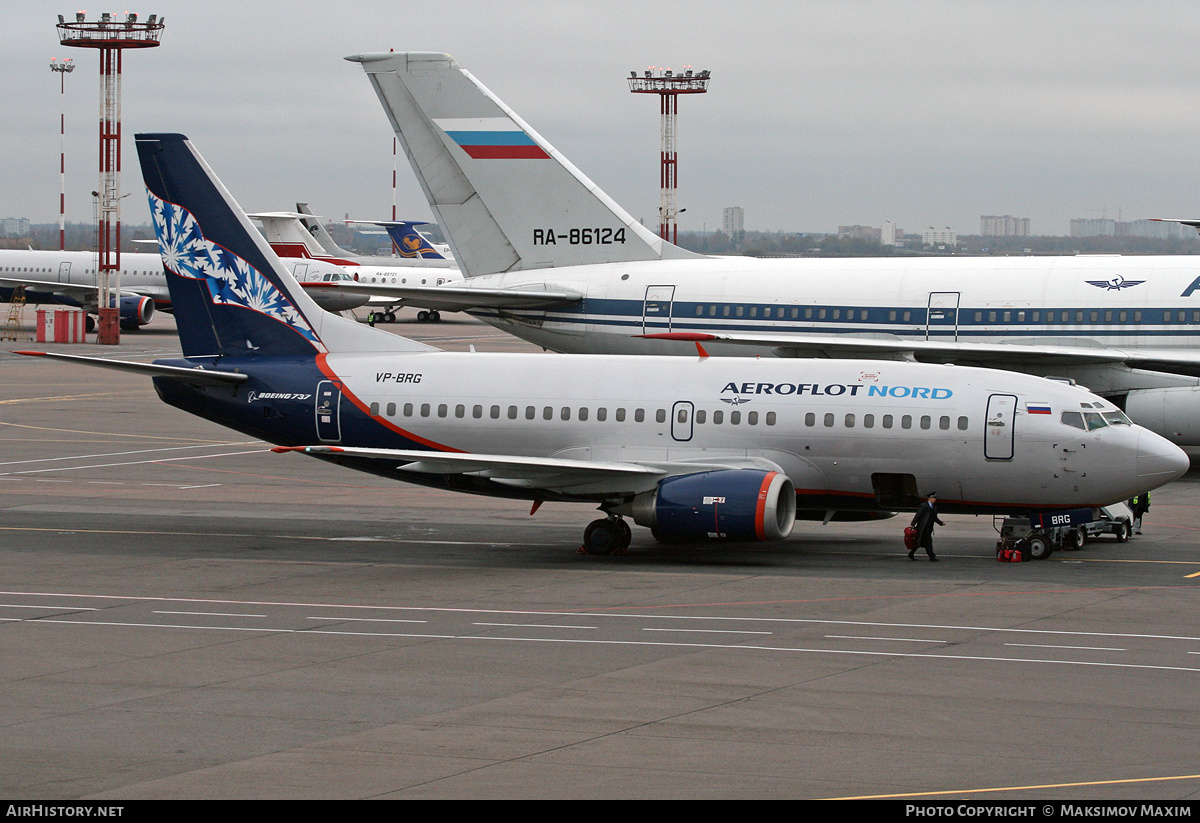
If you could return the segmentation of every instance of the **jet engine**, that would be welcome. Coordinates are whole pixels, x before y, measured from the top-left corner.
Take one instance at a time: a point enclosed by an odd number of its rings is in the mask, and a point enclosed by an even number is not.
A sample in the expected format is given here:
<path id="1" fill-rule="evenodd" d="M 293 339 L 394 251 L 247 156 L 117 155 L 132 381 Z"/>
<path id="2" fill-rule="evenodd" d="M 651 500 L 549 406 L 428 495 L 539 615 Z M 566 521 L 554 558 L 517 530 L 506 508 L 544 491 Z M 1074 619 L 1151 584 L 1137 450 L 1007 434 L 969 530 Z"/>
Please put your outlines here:
<path id="1" fill-rule="evenodd" d="M 643 493 L 635 498 L 629 512 L 637 524 L 651 528 L 657 538 L 668 540 L 689 540 L 719 538 L 738 540 L 780 540 L 789 537 L 796 518 L 796 497 L 793 483 L 780 472 L 755 469 L 727 469 L 667 478 L 659 483 L 655 491 Z"/>
<path id="2" fill-rule="evenodd" d="M 1135 423 L 1160 434 L 1180 446 L 1200 446 L 1200 387 L 1191 386 L 1129 391 L 1122 408 Z"/>
<path id="3" fill-rule="evenodd" d="M 155 314 L 155 304 L 152 298 L 144 296 L 130 295 L 120 296 L 119 305 L 119 321 L 121 329 L 130 330 L 148 324 Z"/>

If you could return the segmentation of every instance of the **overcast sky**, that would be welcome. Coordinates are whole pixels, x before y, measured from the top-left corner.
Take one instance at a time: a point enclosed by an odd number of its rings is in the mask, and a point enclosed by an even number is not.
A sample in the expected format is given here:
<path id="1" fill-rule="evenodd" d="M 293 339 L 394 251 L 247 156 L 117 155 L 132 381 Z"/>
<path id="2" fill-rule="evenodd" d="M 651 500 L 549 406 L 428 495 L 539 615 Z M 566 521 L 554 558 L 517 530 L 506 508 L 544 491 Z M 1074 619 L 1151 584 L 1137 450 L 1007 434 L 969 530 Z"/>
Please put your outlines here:
<path id="1" fill-rule="evenodd" d="M 650 66 L 711 70 L 708 94 L 681 98 L 679 122 L 681 229 L 719 228 L 723 206 L 742 205 L 747 229 L 832 232 L 841 224 L 879 225 L 889 218 L 908 231 L 947 226 L 962 234 L 977 234 L 982 213 L 1030 217 L 1034 234 L 1067 234 L 1070 217 L 1200 217 L 1200 17 L 1193 2 L 1020 2 L 817 0 L 810 2 L 478 2 L 474 0 L 333 2 L 254 0 L 153 0 L 111 11 L 166 15 L 162 47 L 125 53 L 123 130 L 185 132 L 247 210 L 283 210 L 303 199 L 328 218 L 386 219 L 392 204 L 390 128 L 360 66 L 342 61 L 350 53 L 390 50 L 447 51 L 628 210 L 653 226 L 657 221 L 659 126 L 657 99 L 628 92 L 628 72 Z M 8 3 L 3 25 L 0 215 L 57 221 L 59 85 L 49 59 L 72 56 L 78 68 L 66 78 L 68 221 L 90 220 L 97 165 L 98 54 L 59 46 L 54 25 L 60 12 L 70 19 L 78 8 L 30 1 Z M 125 221 L 148 223 L 133 140 L 125 141 Z M 399 217 L 429 218 L 431 213 L 403 156 L 399 157 Z M 107 9 L 86 7 L 89 20 Z"/>

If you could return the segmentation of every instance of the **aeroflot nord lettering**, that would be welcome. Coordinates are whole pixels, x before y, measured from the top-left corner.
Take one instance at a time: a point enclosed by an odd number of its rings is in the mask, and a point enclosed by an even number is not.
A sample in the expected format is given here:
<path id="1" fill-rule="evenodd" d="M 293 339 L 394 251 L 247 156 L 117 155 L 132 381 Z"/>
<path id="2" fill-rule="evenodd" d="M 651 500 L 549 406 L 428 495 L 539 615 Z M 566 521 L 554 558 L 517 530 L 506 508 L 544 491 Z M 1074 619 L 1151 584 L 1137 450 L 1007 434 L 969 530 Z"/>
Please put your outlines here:
<path id="1" fill-rule="evenodd" d="M 730 382 L 726 384 L 721 393 L 772 395 L 857 396 L 862 388 L 867 388 L 866 397 L 879 397 L 938 400 L 947 399 L 953 396 L 953 390 L 937 387 L 864 385 L 860 384 L 839 384 L 743 383 L 739 384 Z"/>

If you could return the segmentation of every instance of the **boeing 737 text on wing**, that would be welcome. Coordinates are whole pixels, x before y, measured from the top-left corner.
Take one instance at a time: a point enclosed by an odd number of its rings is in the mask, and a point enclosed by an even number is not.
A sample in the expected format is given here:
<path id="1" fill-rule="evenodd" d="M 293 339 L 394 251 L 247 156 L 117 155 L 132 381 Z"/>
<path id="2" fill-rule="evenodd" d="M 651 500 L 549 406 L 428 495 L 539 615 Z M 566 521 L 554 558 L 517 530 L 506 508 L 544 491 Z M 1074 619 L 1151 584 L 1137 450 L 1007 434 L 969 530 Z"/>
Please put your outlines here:
<path id="1" fill-rule="evenodd" d="M 493 294 L 543 289 L 577 297 L 574 301 L 512 308 L 479 302 L 472 314 L 546 348 L 563 352 L 691 354 L 698 340 L 713 354 L 881 358 L 986 366 L 1074 380 L 1112 400 L 1137 421 L 1181 444 L 1200 446 L 1200 265 L 1195 257 L 1122 257 L 759 259 L 697 255 L 669 244 L 645 229 L 449 55 L 433 53 L 378 53 L 353 56 L 369 77 L 467 279 L 458 290 L 469 303 L 471 287 Z"/>
<path id="2" fill-rule="evenodd" d="M 631 539 L 625 516 L 664 539 L 783 539 L 790 534 L 798 510 L 823 520 L 838 511 L 865 518 L 915 506 L 921 495 L 937 489 L 943 512 L 1035 512 L 1105 505 L 1170 481 L 1187 470 L 1187 457 L 1170 442 L 1134 424 L 1110 403 L 1078 387 L 1019 374 L 966 367 L 848 360 L 448 353 L 324 312 L 304 293 L 194 149 L 181 134 L 138 135 L 138 150 L 171 293 L 184 357 L 147 364 L 54 355 L 94 365 L 152 374 L 160 398 L 174 406 L 294 451 L 387 477 L 451 490 L 534 501 L 592 501 L 605 513 L 584 532 L 589 552 L 621 551 Z"/>

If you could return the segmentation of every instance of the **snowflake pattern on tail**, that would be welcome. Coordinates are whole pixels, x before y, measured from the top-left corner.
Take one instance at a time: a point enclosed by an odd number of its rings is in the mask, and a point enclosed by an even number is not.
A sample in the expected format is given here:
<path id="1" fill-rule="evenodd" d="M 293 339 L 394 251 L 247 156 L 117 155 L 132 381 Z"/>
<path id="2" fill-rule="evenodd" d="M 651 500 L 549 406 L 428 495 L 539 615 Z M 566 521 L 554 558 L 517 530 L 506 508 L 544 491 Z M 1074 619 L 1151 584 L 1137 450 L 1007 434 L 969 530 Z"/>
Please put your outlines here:
<path id="1" fill-rule="evenodd" d="M 198 223 L 186 209 L 158 198 L 147 189 L 150 208 L 164 264 L 168 269 L 182 277 L 206 281 L 214 303 L 241 306 L 266 315 L 288 326 L 315 344 L 319 343 L 315 333 L 305 319 L 283 293 L 267 278 L 245 260 L 205 238 Z"/>

